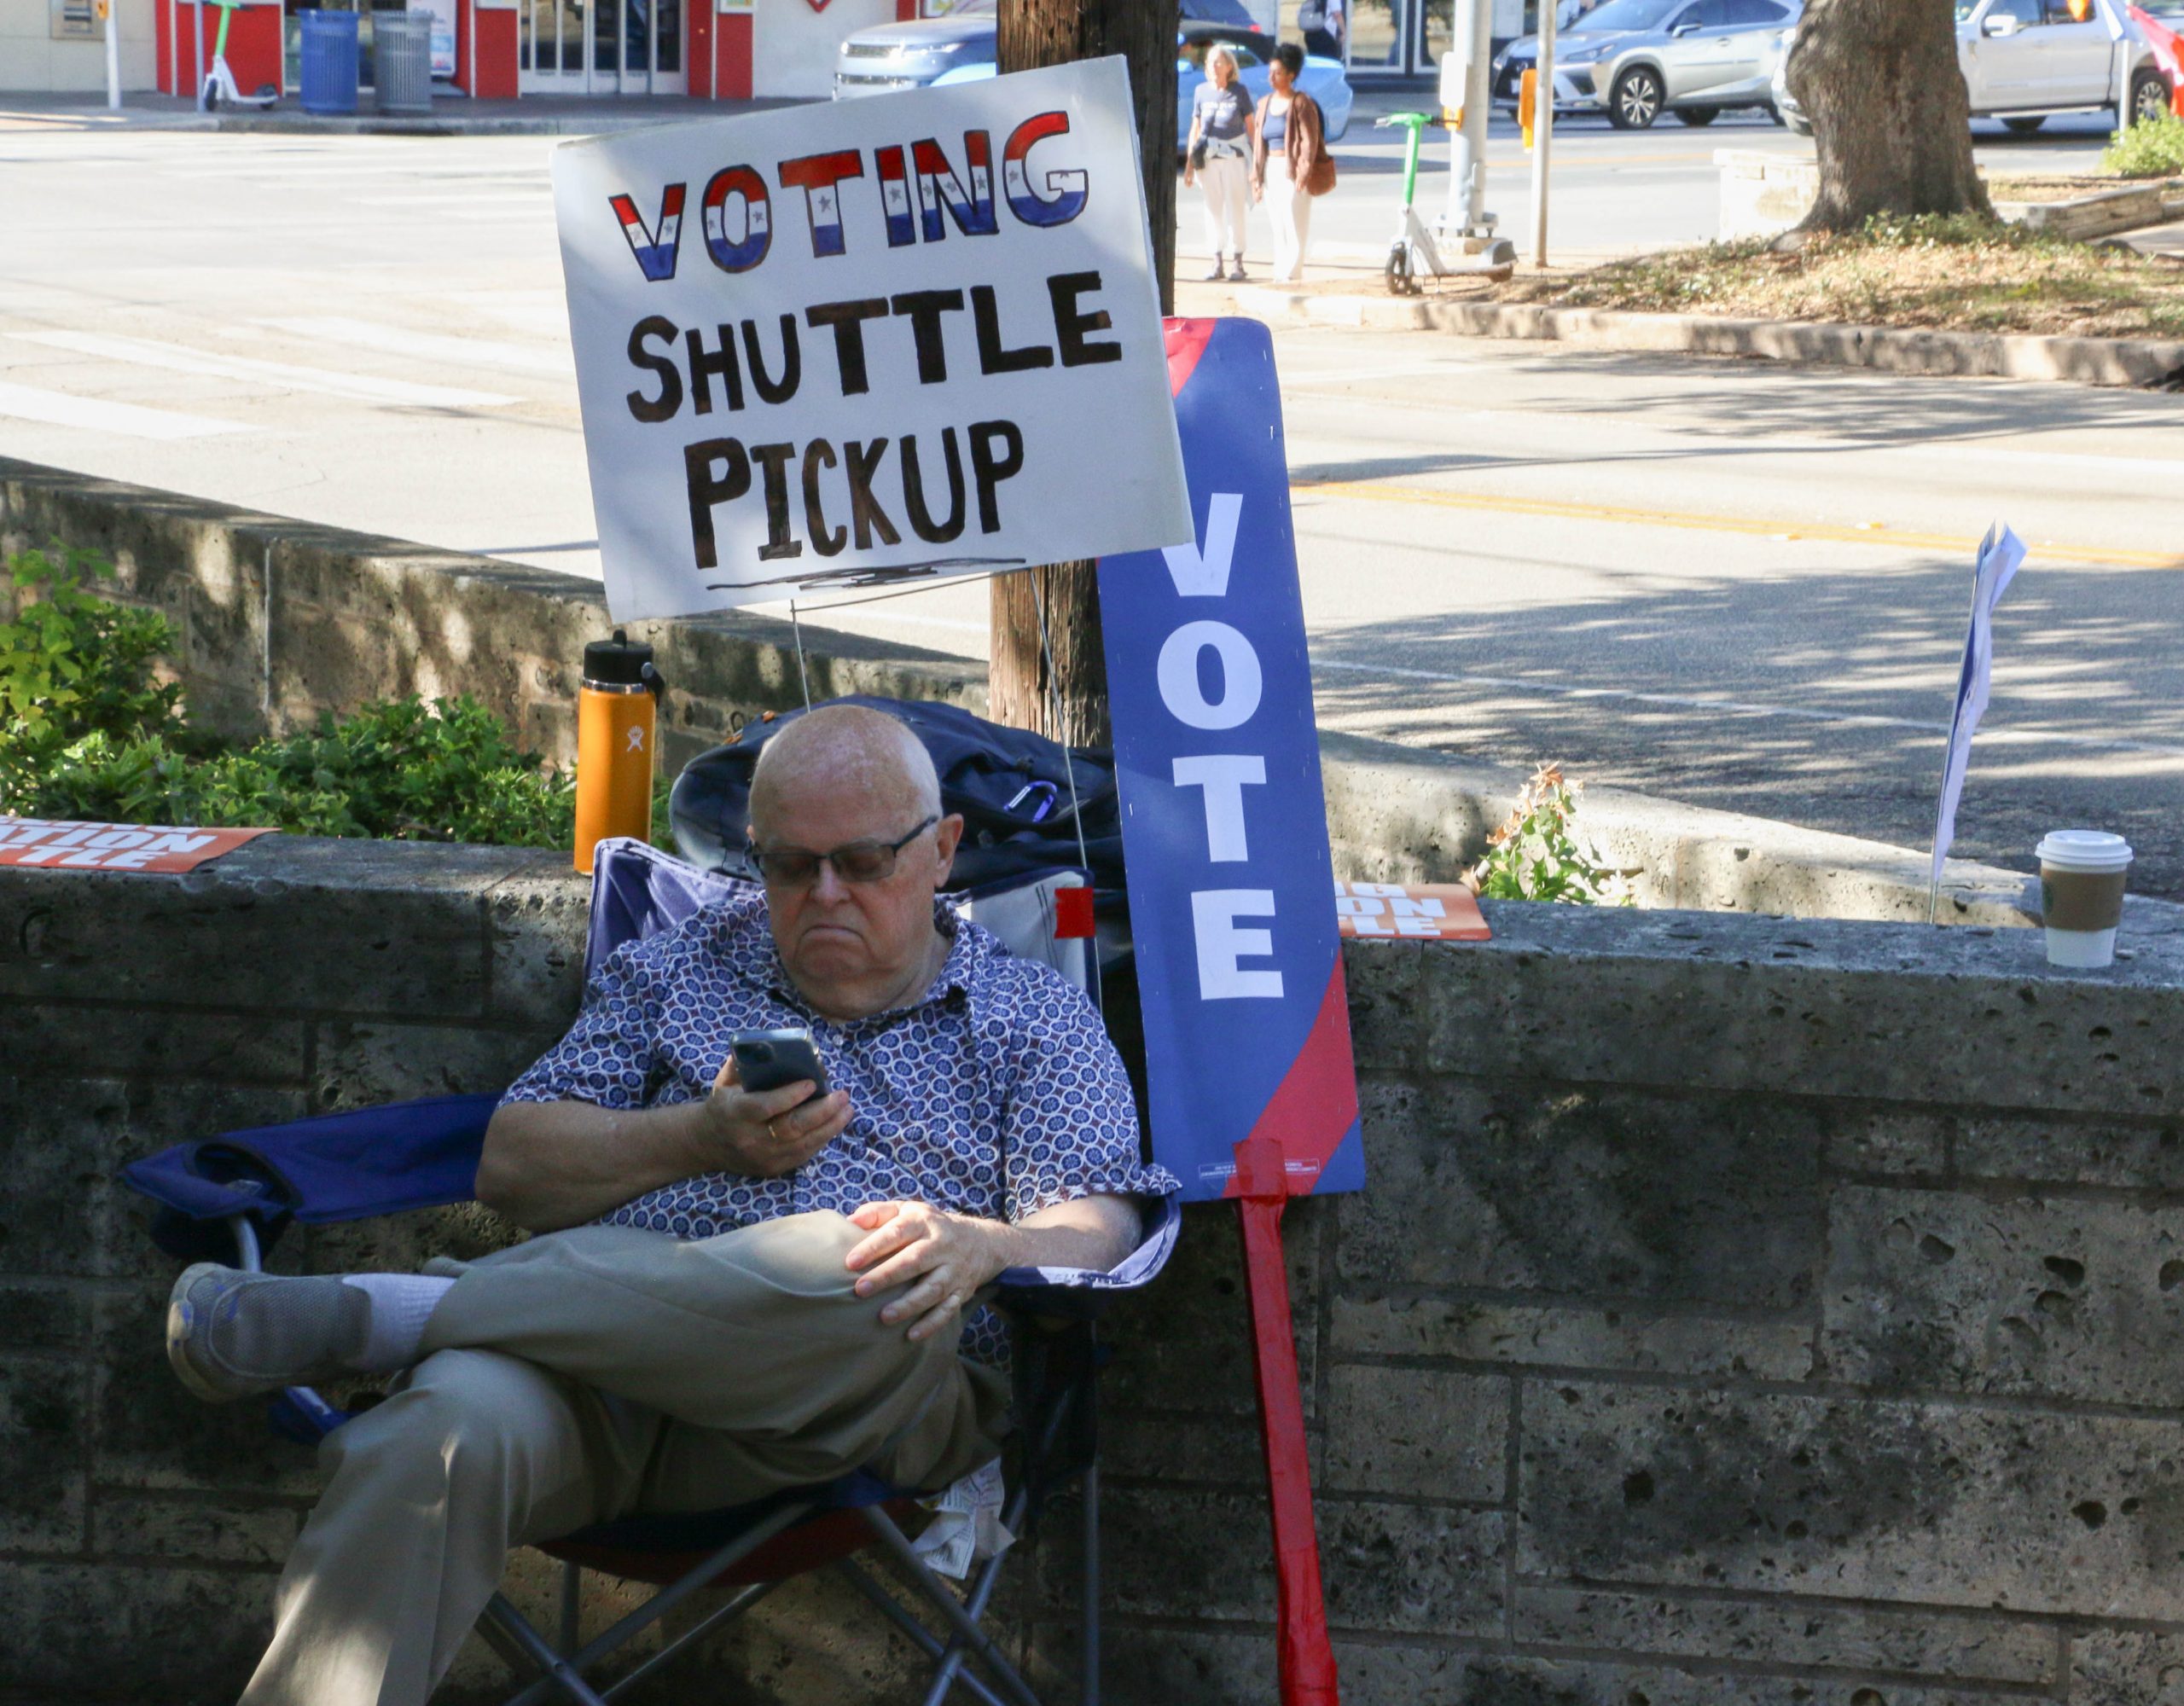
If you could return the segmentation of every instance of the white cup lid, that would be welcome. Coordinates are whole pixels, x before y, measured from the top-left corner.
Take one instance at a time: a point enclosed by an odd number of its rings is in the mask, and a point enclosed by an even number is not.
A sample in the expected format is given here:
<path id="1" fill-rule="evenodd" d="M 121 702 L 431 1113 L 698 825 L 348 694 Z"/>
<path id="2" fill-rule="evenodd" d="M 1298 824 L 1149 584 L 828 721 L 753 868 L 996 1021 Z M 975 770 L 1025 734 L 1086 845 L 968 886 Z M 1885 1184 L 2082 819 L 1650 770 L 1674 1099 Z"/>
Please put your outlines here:
<path id="1" fill-rule="evenodd" d="M 2132 850 L 2122 836 L 2094 830 L 2070 829 L 2050 832 L 2038 844 L 2035 854 L 2042 862 L 2061 869 L 2089 873 L 2110 873 L 2126 870 L 2134 858 Z"/>

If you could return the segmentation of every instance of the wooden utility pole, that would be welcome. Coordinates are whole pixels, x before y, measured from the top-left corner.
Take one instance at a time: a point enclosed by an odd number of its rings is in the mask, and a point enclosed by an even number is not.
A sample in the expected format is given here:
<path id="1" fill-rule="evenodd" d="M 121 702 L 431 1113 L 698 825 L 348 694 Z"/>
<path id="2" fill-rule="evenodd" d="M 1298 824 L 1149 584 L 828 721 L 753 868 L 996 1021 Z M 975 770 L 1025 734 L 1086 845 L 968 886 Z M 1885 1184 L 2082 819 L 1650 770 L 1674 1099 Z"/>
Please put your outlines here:
<path id="1" fill-rule="evenodd" d="M 998 22 L 998 65 L 1003 73 L 1115 55 L 1126 57 L 1136 111 L 1154 264 L 1163 313 L 1172 313 L 1176 182 L 1176 43 L 1173 0 L 1002 0 Z M 995 720 L 1075 744 L 1107 744 L 1111 735 L 1094 563 L 1077 561 L 994 577 L 991 583 L 990 714 Z M 1098 479 L 1100 422 L 1084 421 L 1084 479 Z M 1049 681 L 1041 648 L 1038 610 L 1043 601 L 1054 669 Z M 1060 726 L 1052 711 L 1059 698 Z"/>

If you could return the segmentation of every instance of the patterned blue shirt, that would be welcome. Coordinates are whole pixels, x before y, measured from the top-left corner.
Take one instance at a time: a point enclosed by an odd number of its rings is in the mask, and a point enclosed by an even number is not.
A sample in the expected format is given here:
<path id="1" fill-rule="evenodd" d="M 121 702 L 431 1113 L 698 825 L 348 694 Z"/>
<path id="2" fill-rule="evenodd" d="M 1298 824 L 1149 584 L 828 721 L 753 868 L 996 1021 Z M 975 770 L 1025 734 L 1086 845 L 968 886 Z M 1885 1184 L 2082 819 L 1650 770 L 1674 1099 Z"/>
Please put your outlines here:
<path id="1" fill-rule="evenodd" d="M 936 926 L 953 940 L 942 971 L 915 1006 L 846 1023 L 818 1016 L 793 988 L 775 947 L 761 895 L 706 908 L 676 928 L 618 949 L 603 962 L 570 1033 L 510 1088 L 505 1103 L 582 1100 L 614 1111 L 667 1105 L 706 1098 L 739 1030 L 808 1026 L 833 1088 L 848 1091 L 854 1114 L 845 1130 L 793 1173 L 770 1179 L 712 1172 L 659 1187 L 601 1217 L 601 1221 L 699 1239 L 787 1214 L 829 1210 L 846 1215 L 873 1201 L 917 1199 L 952 1212 L 1013 1221 L 1091 1193 L 1164 1195 L 1179 1187 L 1166 1169 L 1141 1163 L 1132 1091 L 1119 1059 L 1086 997 L 1050 967 L 1011 955 L 992 934 L 936 902 Z M 966 1317 L 964 1355 L 1005 1367 L 1008 1340 L 998 1314 L 982 1306 Z"/>

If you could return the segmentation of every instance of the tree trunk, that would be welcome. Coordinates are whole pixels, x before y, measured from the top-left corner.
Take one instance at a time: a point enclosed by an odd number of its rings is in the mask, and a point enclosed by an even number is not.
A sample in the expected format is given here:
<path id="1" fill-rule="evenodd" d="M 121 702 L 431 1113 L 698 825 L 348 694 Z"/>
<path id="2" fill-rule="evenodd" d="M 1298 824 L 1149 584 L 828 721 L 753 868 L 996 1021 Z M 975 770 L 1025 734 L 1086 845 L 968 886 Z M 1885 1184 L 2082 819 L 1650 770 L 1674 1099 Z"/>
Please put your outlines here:
<path id="1" fill-rule="evenodd" d="M 990 713 L 996 720 L 1075 744 L 1106 744 L 1111 737 L 1095 568 L 1089 561 L 996 576 L 991 582 Z M 1126 56 L 1136 106 L 1155 272 L 1164 314 L 1172 312 L 1176 179 L 1175 12 L 1170 0 L 1002 0 L 998 22 L 998 66 L 1003 73 L 1118 54 Z M 1043 600 L 1054 668 L 1049 679 L 1042 651 L 1037 606 Z"/>
<path id="2" fill-rule="evenodd" d="M 1818 199 L 1800 229 L 1808 231 L 1852 229 L 1877 215 L 1975 213 L 1991 217 L 1991 206 L 1973 165 L 1967 93 L 1958 61 L 1952 0 L 1809 0 L 1786 72 L 1788 86 L 1812 125 L 1821 171 Z"/>

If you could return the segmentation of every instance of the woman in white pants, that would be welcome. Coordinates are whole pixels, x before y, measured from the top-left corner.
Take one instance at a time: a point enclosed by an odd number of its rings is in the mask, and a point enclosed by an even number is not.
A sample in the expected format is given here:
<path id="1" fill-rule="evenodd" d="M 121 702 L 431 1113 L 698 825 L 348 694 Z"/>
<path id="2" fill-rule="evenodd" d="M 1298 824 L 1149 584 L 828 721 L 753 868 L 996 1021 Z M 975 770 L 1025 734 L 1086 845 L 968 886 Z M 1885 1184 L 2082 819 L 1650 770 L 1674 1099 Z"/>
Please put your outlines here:
<path id="1" fill-rule="evenodd" d="M 1206 241 L 1211 255 L 1207 281 L 1223 279 L 1224 253 L 1234 258 L 1228 278 L 1245 281 L 1244 256 L 1250 185 L 1250 157 L 1258 127 L 1249 94 L 1240 80 L 1234 55 L 1226 45 L 1215 44 L 1204 61 L 1206 78 L 1194 92 L 1184 177 L 1187 187 L 1195 181 L 1205 194 Z"/>
<path id="2" fill-rule="evenodd" d="M 1304 61 L 1303 50 L 1292 42 L 1278 45 L 1269 65 L 1271 91 L 1258 102 L 1252 183 L 1253 196 L 1265 200 L 1273 225 L 1275 238 L 1275 277 L 1277 281 L 1299 281 L 1309 235 L 1312 198 L 1306 186 L 1314 169 L 1326 154 L 1323 120 L 1316 102 L 1294 84 Z"/>

